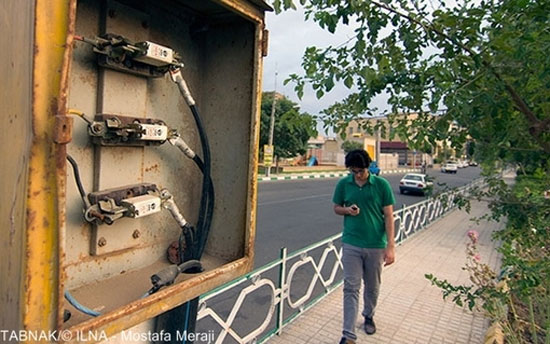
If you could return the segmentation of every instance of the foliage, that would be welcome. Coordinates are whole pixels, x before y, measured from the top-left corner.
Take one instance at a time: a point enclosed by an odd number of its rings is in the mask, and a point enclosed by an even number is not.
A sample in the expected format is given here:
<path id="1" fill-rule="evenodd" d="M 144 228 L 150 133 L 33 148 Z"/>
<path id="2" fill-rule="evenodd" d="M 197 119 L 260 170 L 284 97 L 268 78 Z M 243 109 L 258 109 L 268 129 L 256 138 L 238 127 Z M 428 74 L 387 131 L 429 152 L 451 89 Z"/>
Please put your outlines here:
<path id="1" fill-rule="evenodd" d="M 332 90 L 337 82 L 344 84 L 352 93 L 346 98 L 323 111 L 324 125 L 341 132 L 349 121 L 365 116 L 379 114 L 378 109 L 372 107 L 371 102 L 377 95 L 386 94 L 391 108 L 388 115 L 390 125 L 395 126 L 395 133 L 414 147 L 433 146 L 437 140 L 448 139 L 453 149 L 459 149 L 469 140 L 475 141 L 475 160 L 512 162 L 524 165 L 545 164 L 550 154 L 550 47 L 550 2 L 530 0 L 461 1 L 452 7 L 446 6 L 447 1 L 369 0 L 299 0 L 305 8 L 307 18 L 313 20 L 329 32 L 335 32 L 341 25 L 354 25 L 356 35 L 340 46 L 308 47 L 302 60 L 303 75 L 292 74 L 285 82 L 294 82 L 297 95 L 302 96 L 309 84 L 319 98 Z M 411 125 L 407 119 L 396 114 L 413 112 L 421 114 L 413 124 L 416 135 L 407 135 Z M 293 7 L 292 1 L 275 0 L 273 5 L 279 10 Z M 364 126 L 373 125 L 365 121 Z"/>
<path id="2" fill-rule="evenodd" d="M 294 83 L 295 90 L 300 97 L 311 87 L 318 97 L 330 92 L 338 82 L 350 88 L 350 95 L 322 112 L 324 126 L 341 133 L 350 121 L 381 114 L 371 103 L 377 95 L 387 95 L 390 109 L 386 114 L 393 133 L 417 149 L 433 145 L 439 140 L 446 140 L 452 149 L 461 151 L 465 144 L 468 156 L 482 165 L 488 184 L 487 189 L 478 191 L 477 197 L 489 203 L 491 213 L 484 217 L 492 220 L 507 219 L 507 226 L 497 234 L 495 239 L 500 240 L 504 275 L 487 273 L 486 285 L 475 279 L 472 286 L 453 286 L 432 276 L 427 276 L 455 301 L 473 307 L 479 300 L 483 309 L 497 321 L 493 334 L 503 330 L 510 342 L 550 342 L 550 200 L 544 196 L 550 192 L 550 16 L 550 1 L 526 0 L 464 0 L 457 2 L 418 0 L 300 0 L 306 11 L 306 16 L 330 32 L 336 32 L 341 25 L 355 25 L 355 35 L 339 46 L 307 47 L 303 59 L 303 75 L 293 74 L 285 81 Z M 515 185 L 507 185 L 498 174 L 510 167 L 517 168 L 518 177 Z M 292 8 L 292 0 L 273 0 L 277 10 Z M 475 277 L 481 267 L 470 259 L 466 268 Z M 406 114 L 417 113 L 418 117 L 411 122 Z M 363 126 L 371 126 L 370 121 L 362 121 Z"/>
<path id="3" fill-rule="evenodd" d="M 362 149 L 363 147 L 362 143 L 355 141 L 347 141 L 347 140 L 342 143 L 341 148 L 346 154 L 351 151 L 354 150 L 358 149 Z"/>
<path id="4" fill-rule="evenodd" d="M 550 176 L 541 174 L 533 175 L 520 175 L 512 186 L 505 184 L 502 179 L 488 178 L 489 188 L 476 191 L 479 198 L 498 197 L 499 201 L 492 201 L 490 205 L 492 212 L 483 217 L 490 220 L 500 220 L 504 215 L 508 218 L 506 227 L 495 234 L 495 240 L 502 242 L 500 247 L 502 270 L 498 274 L 482 263 L 477 247 L 477 234 L 469 232 L 470 242 L 467 246 L 467 263 L 464 269 L 470 273 L 471 286 L 456 286 L 430 275 L 425 276 L 442 289 L 444 298 L 452 296 L 452 300 L 460 306 L 467 304 L 470 309 L 482 309 L 496 322 L 489 332 L 496 337 L 500 330 L 510 343 L 550 343 L 550 197 L 546 192 L 550 184 Z"/>
<path id="5" fill-rule="evenodd" d="M 467 263 L 463 269 L 469 272 L 472 285 L 468 286 L 461 285 L 457 286 L 453 285 L 446 280 L 442 280 L 430 274 L 425 275 L 433 284 L 442 289 L 444 300 L 452 295 L 452 301 L 461 307 L 467 305 L 470 310 L 483 310 L 495 320 L 492 332 L 499 332 L 488 335 L 493 339 L 484 342 L 492 343 L 495 342 L 502 343 L 503 328 L 511 332 L 510 322 L 507 320 L 505 304 L 508 297 L 508 286 L 506 278 L 497 277 L 497 275 L 487 264 L 483 263 L 478 250 L 478 232 L 471 230 L 467 234 L 469 241 L 466 249 Z"/>
<path id="6" fill-rule="evenodd" d="M 446 161 L 451 159 L 453 155 L 453 151 L 449 148 L 447 147 L 443 147 L 443 149 L 440 149 L 437 156 L 438 162 L 439 160 L 442 164 L 443 163 Z"/>
<path id="7" fill-rule="evenodd" d="M 306 113 L 301 113 L 298 105 L 284 96 L 276 97 L 275 107 L 274 140 L 274 155 L 280 158 L 288 158 L 307 153 L 307 140 L 317 135 L 316 127 L 316 123 L 312 116 Z M 262 93 L 261 112 L 260 135 L 260 145 L 262 148 L 264 144 L 268 144 L 269 138 L 270 115 L 271 115 L 273 99 L 273 92 L 266 92 Z"/>

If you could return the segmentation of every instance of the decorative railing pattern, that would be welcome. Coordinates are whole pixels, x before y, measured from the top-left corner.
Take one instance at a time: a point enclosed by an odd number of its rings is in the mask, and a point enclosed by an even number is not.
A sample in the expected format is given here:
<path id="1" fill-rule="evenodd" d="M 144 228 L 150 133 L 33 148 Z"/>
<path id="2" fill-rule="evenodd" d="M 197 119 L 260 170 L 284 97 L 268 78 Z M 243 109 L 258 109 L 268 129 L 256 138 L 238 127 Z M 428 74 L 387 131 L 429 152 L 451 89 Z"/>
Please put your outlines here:
<path id="1" fill-rule="evenodd" d="M 331 292 L 342 284 L 341 248 L 339 244 L 341 233 L 287 255 L 286 247 L 282 249 L 280 258 L 244 276 L 201 296 L 197 318 L 197 327 L 200 328 L 201 323 L 207 319 L 216 323 L 220 330 L 216 337 L 215 344 L 230 343 L 248 344 L 253 343 L 261 343 L 278 333 L 304 311 L 310 308 Z M 482 180 L 477 180 L 467 186 L 432 197 L 410 206 L 406 206 L 394 212 L 396 243 L 400 243 L 425 228 L 431 223 L 449 212 L 456 207 L 455 200 L 457 196 L 466 194 L 472 187 L 480 186 Z M 264 319 L 254 319 L 261 324 L 243 335 L 233 327 L 246 298 L 261 291 L 263 296 L 269 298 L 269 306 Z M 215 303 L 215 298 L 230 291 L 238 294 L 228 315 L 224 316 L 208 304 Z M 290 292 L 294 284 L 304 287 L 305 291 L 299 298 Z M 305 266 L 309 266 L 309 281 L 304 282 L 299 273 Z M 278 277 L 274 280 L 268 277 L 270 273 L 278 272 Z M 320 284 L 322 291 L 315 294 L 314 289 Z"/>

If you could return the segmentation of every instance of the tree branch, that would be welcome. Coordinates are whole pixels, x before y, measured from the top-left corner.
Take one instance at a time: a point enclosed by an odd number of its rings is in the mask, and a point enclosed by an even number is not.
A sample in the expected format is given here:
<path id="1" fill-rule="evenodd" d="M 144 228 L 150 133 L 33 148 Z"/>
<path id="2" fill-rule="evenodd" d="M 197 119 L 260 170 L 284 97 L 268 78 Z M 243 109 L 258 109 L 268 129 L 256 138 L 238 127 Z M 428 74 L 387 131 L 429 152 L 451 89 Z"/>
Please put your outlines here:
<path id="1" fill-rule="evenodd" d="M 544 132 L 550 129 L 550 124 L 546 121 L 541 121 L 532 111 L 523 99 L 515 89 L 515 88 L 502 78 L 502 76 L 493 68 L 491 64 L 480 55 L 467 46 L 437 28 L 434 24 L 430 23 L 427 25 L 420 21 L 385 4 L 375 1 L 371 1 L 371 3 L 378 7 L 386 10 L 421 26 L 426 31 L 431 31 L 444 38 L 468 53 L 472 59 L 477 56 L 481 57 L 481 62 L 484 67 L 488 68 L 491 73 L 503 84 L 505 88 L 519 112 L 523 113 L 530 124 L 530 133 L 541 146 L 545 152 L 550 153 L 550 143 L 544 141 L 542 137 L 541 137 Z"/>

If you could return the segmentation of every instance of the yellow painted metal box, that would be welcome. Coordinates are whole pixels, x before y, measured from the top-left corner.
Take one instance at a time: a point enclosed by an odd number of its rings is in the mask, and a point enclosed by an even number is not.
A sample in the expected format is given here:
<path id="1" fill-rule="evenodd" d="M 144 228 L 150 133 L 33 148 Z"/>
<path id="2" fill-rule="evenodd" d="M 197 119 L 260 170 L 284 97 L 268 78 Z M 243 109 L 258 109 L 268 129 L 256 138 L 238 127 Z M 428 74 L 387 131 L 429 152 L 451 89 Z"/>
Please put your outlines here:
<path id="1" fill-rule="evenodd" d="M 264 12 L 270 8 L 261 0 L 196 0 L 120 1 L 108 0 L 24 1 L 8 0 L 3 3 L 2 46 L 5 51 L 0 61 L 4 83 L 0 97 L 6 122 L 0 137 L 4 159 L 0 234 L 5 258 L 0 262 L 2 329 L 51 330 L 70 330 L 73 334 L 101 330 L 109 336 L 139 324 L 250 271 L 253 264 L 256 200 L 256 167 L 258 153 L 262 58 L 265 54 Z M 180 236 L 181 228 L 168 210 L 158 211 L 160 189 L 169 190 L 181 213 L 190 224 L 199 223 L 203 177 L 200 166 L 169 143 L 166 135 L 177 133 L 200 157 L 205 158 L 195 117 L 167 70 L 156 68 L 172 58 L 172 53 L 177 55 L 181 73 L 193 98 L 209 142 L 211 157 L 211 179 L 215 194 L 210 230 L 201 259 L 204 271 L 196 274 L 181 273 L 175 282 L 143 298 L 151 286 L 151 276 L 170 265 L 166 251 Z M 89 194 L 130 185 L 153 186 L 158 192 L 146 192 L 114 204 L 103 200 L 94 221 L 86 221 L 84 199 L 98 201 Z M 107 34 L 123 37 L 131 45 L 122 48 L 111 42 L 114 53 L 106 57 L 98 53 Z M 118 143 L 108 144 L 94 136 L 93 124 L 101 120 L 117 136 Z M 63 299 L 65 290 L 81 303 L 102 314 L 95 318 L 80 312 Z M 130 119 L 123 129 L 110 128 L 114 118 Z M 119 48 L 128 54 L 136 54 L 134 62 L 116 57 Z M 150 42 L 144 53 L 132 51 L 138 42 Z M 109 225 L 103 215 L 122 214 L 126 214 Z M 135 61 L 146 66 L 146 72 L 132 72 Z M 140 144 L 128 144 L 135 133 L 141 138 Z M 79 171 L 76 175 L 66 156 L 71 156 Z M 62 319 L 66 309 L 72 314 L 69 320 Z M 110 68 L 111 62 L 123 68 Z"/>

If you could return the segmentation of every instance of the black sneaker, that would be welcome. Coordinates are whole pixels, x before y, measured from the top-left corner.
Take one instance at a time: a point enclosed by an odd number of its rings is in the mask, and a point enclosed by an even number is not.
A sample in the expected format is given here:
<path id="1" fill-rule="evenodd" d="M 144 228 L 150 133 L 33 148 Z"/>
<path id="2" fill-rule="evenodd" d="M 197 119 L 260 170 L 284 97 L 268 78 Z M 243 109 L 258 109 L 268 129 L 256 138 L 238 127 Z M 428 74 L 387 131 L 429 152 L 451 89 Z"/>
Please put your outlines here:
<path id="1" fill-rule="evenodd" d="M 369 335 L 371 335 L 375 333 L 376 331 L 376 326 L 372 318 L 366 317 L 365 316 L 364 328 L 365 332 Z"/>
<path id="2" fill-rule="evenodd" d="M 348 339 L 344 337 L 342 337 L 339 343 L 340 344 L 355 344 L 356 342 L 354 340 Z"/>

